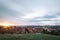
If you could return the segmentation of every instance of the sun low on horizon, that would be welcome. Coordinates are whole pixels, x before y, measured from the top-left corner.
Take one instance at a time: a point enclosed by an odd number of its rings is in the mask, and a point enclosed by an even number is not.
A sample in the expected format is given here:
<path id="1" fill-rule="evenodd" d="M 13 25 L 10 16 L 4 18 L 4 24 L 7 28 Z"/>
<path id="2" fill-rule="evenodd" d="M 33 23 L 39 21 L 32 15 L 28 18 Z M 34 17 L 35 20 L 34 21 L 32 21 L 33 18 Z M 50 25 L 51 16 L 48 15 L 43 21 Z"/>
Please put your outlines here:
<path id="1" fill-rule="evenodd" d="M 0 26 L 10 26 L 14 24 L 10 22 L 0 22 Z"/>

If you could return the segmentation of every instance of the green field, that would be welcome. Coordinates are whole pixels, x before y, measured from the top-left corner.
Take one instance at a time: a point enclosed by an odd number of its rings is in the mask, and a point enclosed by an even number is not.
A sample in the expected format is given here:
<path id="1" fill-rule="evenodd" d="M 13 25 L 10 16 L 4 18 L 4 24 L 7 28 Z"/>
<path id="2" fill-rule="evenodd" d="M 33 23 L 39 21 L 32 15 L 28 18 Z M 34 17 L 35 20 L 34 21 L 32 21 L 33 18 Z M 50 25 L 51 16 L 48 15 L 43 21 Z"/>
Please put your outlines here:
<path id="1" fill-rule="evenodd" d="M 0 34 L 0 40 L 60 40 L 60 36 L 51 35 L 45 34 Z"/>

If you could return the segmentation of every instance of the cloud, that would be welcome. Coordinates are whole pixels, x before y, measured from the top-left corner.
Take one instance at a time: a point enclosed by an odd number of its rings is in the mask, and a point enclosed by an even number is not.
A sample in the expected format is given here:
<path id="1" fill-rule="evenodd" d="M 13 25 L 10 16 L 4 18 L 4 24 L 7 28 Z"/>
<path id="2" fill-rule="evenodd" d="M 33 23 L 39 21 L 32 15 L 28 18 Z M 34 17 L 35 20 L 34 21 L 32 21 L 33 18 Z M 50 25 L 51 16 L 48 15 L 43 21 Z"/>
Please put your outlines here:
<path id="1" fill-rule="evenodd" d="M 22 17 L 22 18 L 27 19 L 29 19 L 37 17 L 42 17 L 47 14 L 48 10 L 46 9 L 41 8 L 37 8 L 33 10 L 31 11 L 33 12 L 29 12 L 27 13 L 23 16 Z"/>
<path id="2" fill-rule="evenodd" d="M 19 0 L 0 0 L 0 16 L 1 16 L 0 20 L 3 20 L 7 18 L 8 20 L 14 22 L 18 23 L 22 25 L 41 25 L 39 24 L 44 25 L 42 24 L 49 25 L 56 24 L 60 24 L 60 5 L 59 1 L 53 0 L 52 1 L 48 0 L 50 1 L 46 0 L 48 1 L 42 0 L 44 1 L 40 0 L 23 0 L 25 1 Z"/>

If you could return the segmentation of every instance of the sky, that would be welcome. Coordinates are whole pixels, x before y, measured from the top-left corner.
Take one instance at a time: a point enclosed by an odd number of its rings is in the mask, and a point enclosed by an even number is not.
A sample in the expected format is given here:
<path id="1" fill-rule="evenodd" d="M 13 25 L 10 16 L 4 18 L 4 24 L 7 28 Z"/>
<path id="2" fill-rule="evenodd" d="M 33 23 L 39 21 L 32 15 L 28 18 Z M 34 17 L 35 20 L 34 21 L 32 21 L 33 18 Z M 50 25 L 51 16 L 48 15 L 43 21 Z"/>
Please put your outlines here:
<path id="1" fill-rule="evenodd" d="M 59 25 L 60 23 L 60 0 L 0 0 L 0 22 L 6 21 L 9 22 L 13 22 L 20 25 Z"/>

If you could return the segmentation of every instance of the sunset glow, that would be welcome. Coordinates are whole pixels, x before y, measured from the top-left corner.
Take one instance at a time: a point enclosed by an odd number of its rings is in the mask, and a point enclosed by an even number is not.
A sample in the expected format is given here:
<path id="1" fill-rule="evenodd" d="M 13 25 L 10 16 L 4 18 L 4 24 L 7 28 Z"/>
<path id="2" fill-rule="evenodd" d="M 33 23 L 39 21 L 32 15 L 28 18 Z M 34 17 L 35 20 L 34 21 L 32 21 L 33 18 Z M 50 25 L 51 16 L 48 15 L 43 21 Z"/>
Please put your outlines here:
<path id="1" fill-rule="evenodd" d="M 4 23 L 0 23 L 1 26 L 11 26 L 12 24 L 8 22 L 2 22 Z"/>

